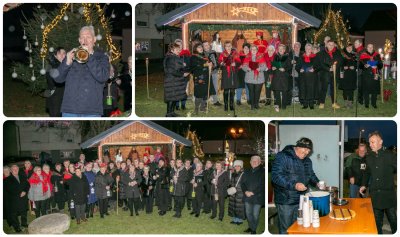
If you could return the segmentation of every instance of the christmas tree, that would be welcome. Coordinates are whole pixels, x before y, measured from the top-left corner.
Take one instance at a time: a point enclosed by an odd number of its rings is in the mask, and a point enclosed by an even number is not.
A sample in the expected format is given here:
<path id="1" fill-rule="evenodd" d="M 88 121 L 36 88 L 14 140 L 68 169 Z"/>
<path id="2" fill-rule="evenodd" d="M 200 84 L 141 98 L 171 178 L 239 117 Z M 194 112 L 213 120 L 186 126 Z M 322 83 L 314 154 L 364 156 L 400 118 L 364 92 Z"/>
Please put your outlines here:
<path id="1" fill-rule="evenodd" d="M 54 52 L 55 48 L 62 47 L 68 51 L 79 46 L 78 38 L 80 29 L 86 25 L 93 25 L 96 34 L 96 46 L 107 53 L 110 57 L 111 62 L 114 64 L 118 63 L 121 55 L 120 51 L 112 41 L 110 19 L 105 16 L 105 4 L 103 8 L 98 4 L 86 3 L 78 4 L 66 3 L 64 4 L 59 4 L 55 10 L 48 11 L 43 7 L 37 7 L 34 11 L 32 18 L 21 22 L 24 32 L 23 38 L 25 42 L 25 51 L 29 54 L 25 63 L 14 63 L 10 70 L 14 79 L 19 79 L 26 83 L 33 94 L 37 94 L 43 91 L 47 87 L 46 80 L 46 73 L 50 70 L 49 59 Z"/>
<path id="2" fill-rule="evenodd" d="M 323 44 L 324 38 L 328 35 L 333 41 L 337 42 L 339 48 L 344 48 L 350 42 L 349 35 L 346 25 L 343 20 L 342 14 L 340 10 L 336 11 L 332 10 L 333 9 L 328 9 L 323 24 L 318 31 L 314 34 L 314 43 L 319 44 Z"/>

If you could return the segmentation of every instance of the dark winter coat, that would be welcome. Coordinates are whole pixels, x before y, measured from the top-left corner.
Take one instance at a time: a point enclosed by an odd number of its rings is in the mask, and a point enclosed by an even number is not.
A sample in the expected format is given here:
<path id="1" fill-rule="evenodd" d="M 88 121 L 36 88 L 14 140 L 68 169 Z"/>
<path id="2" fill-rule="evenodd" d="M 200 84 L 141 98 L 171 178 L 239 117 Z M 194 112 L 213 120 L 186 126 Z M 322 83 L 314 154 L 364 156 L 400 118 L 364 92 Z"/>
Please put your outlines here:
<path id="1" fill-rule="evenodd" d="M 365 68 L 364 64 L 365 65 L 368 64 L 368 61 L 373 61 L 377 62 L 377 66 L 376 73 L 380 74 L 378 69 L 382 69 L 383 65 L 379 54 L 375 52 L 371 53 L 370 53 L 366 51 L 360 56 L 360 66 L 362 69 L 362 81 L 363 93 L 368 94 L 380 94 L 380 79 L 375 77 L 374 69 L 372 69 L 372 67 Z"/>
<path id="2" fill-rule="evenodd" d="M 76 175 L 75 174 L 69 182 L 71 195 L 71 196 L 74 201 L 75 205 L 82 205 L 87 203 L 87 197 L 89 194 L 89 190 L 88 181 L 85 175 L 82 174 L 81 178 L 80 178 Z"/>
<path id="3" fill-rule="evenodd" d="M 211 74 L 209 74 L 209 69 L 207 64 L 208 60 L 205 56 L 206 55 L 192 55 L 190 61 L 191 70 L 194 78 L 194 94 L 196 98 L 207 98 L 208 95 L 208 89 L 210 90 L 209 92 L 210 96 L 215 94 L 215 90 L 212 81 Z M 208 88 L 209 83 L 210 81 L 210 88 Z"/>
<path id="4" fill-rule="evenodd" d="M 53 56 L 52 55 L 53 58 L 50 63 L 50 64 L 52 68 L 46 74 L 47 88 L 50 92 L 50 96 L 46 98 L 46 107 L 48 110 L 50 117 L 61 117 L 61 108 L 65 87 L 65 83 L 59 83 L 55 82 L 53 78 L 49 74 L 55 72 L 55 68 L 56 70 L 60 64 L 60 62 Z"/>
<path id="5" fill-rule="evenodd" d="M 27 170 L 25 170 L 25 168 L 19 170 L 19 174 L 21 175 L 25 175 L 26 179 L 28 179 L 32 176 L 33 172 L 33 166 L 31 166 L 31 169 Z"/>
<path id="6" fill-rule="evenodd" d="M 176 184 L 174 181 L 174 190 L 173 195 L 176 196 L 181 197 L 186 196 L 186 190 L 187 192 L 186 185 L 189 180 L 189 176 L 188 171 L 184 168 L 186 167 L 181 167 L 180 169 L 174 172 L 174 176 L 175 174 L 178 178 Z"/>
<path id="7" fill-rule="evenodd" d="M 164 77 L 164 102 L 174 101 L 178 101 L 183 100 L 187 98 L 186 92 L 186 88 L 187 82 L 186 78 L 183 76 L 186 69 L 184 65 L 183 59 L 176 55 L 169 52 L 165 57 L 163 63 L 165 76 Z"/>
<path id="8" fill-rule="evenodd" d="M 110 72 L 110 67 L 108 58 L 102 51 L 95 51 L 89 58 L 88 62 L 83 64 L 73 61 L 71 65 L 66 65 L 67 58 L 65 58 L 58 68 L 59 75 L 53 79 L 58 83 L 62 83 L 65 82 L 65 90 L 62 103 L 61 112 L 68 113 L 98 115 L 103 115 L 103 91 L 105 82 L 108 80 Z"/>
<path id="9" fill-rule="evenodd" d="M 243 171 L 239 171 L 241 172 L 236 172 L 232 173 L 232 174 L 230 182 L 230 187 L 236 187 L 237 192 L 233 195 L 229 196 L 228 213 L 229 216 L 233 217 L 237 217 L 243 219 L 245 219 L 245 217 L 244 200 L 243 202 L 244 194 L 241 187 L 241 186 L 243 178 Z"/>
<path id="10" fill-rule="evenodd" d="M 305 194 L 305 190 L 304 192 L 297 191 L 295 188 L 296 183 L 302 183 L 306 186 L 311 185 L 315 186 L 319 181 L 313 170 L 311 158 L 307 157 L 302 160 L 296 156 L 294 146 L 286 146 L 282 151 L 277 154 L 272 166 L 272 174 L 271 178 L 274 189 L 274 199 L 276 204 L 288 205 L 297 204 L 299 203 L 300 194 Z M 243 184 L 248 185 L 253 185 L 251 181 L 246 177 L 249 175 L 254 177 L 252 181 L 261 180 L 253 176 L 251 172 L 246 172 L 244 177 Z M 248 191 L 242 184 L 243 192 Z M 265 190 L 264 186 L 263 188 L 258 190 Z"/>
<path id="11" fill-rule="evenodd" d="M 212 180 L 212 176 L 214 171 L 211 167 L 210 169 L 205 169 L 203 173 L 204 174 L 205 184 L 205 191 L 207 195 L 211 195 L 211 185 L 210 181 Z"/>
<path id="12" fill-rule="evenodd" d="M 296 65 L 296 70 L 299 74 L 299 95 L 301 100 L 313 100 L 315 97 L 315 88 L 317 77 L 317 73 L 314 65 L 316 64 L 316 60 L 315 59 L 316 55 L 312 54 L 308 56 L 304 54 L 302 54 L 299 58 Z M 314 69 L 314 71 L 310 73 L 310 69 Z M 302 72 L 300 71 L 305 70 Z"/>
<path id="13" fill-rule="evenodd" d="M 194 187 L 194 190 L 196 194 L 196 196 L 201 195 L 199 196 L 203 196 L 205 192 L 205 186 L 207 182 L 204 176 L 204 170 L 203 172 L 196 174 L 194 174 L 194 181 L 197 185 L 198 186 Z"/>
<path id="14" fill-rule="evenodd" d="M 152 196 L 153 192 L 154 192 L 155 188 L 156 181 L 154 180 L 153 179 L 152 174 L 148 173 L 150 174 L 146 176 L 144 175 L 142 175 L 142 180 L 140 184 L 140 188 L 143 195 L 143 197 L 148 197 Z M 149 188 L 152 187 L 151 189 Z"/>
<path id="15" fill-rule="evenodd" d="M 165 167 L 161 167 L 163 168 L 157 168 L 155 174 L 159 176 L 155 181 L 156 182 L 156 186 L 157 190 L 162 189 L 168 189 L 169 187 L 169 179 L 170 181 L 169 170 Z M 158 190 L 157 192 L 159 192 Z"/>
<path id="16" fill-rule="evenodd" d="M 226 51 L 220 54 L 218 61 L 220 64 L 224 63 L 224 65 L 221 65 L 222 75 L 221 84 L 221 88 L 224 89 L 234 89 L 238 88 L 238 73 L 240 66 L 240 59 L 238 54 L 234 49 L 230 54 Z M 231 66 L 232 63 L 235 63 L 235 66 Z"/>
<path id="17" fill-rule="evenodd" d="M 120 75 L 121 81 L 121 85 L 119 86 L 122 91 L 123 89 L 124 95 L 124 111 L 130 110 L 132 107 L 132 78 L 128 70 L 121 76 Z"/>
<path id="18" fill-rule="evenodd" d="M 219 197 L 225 198 L 227 195 L 227 189 L 229 185 L 230 181 L 229 180 L 229 173 L 226 171 L 222 171 L 222 173 L 220 173 L 216 185 L 211 183 L 211 195 L 212 195 L 218 194 L 218 198 Z M 217 172 L 216 169 L 211 177 L 210 183 L 212 180 L 213 179 L 217 179 Z"/>
<path id="19" fill-rule="evenodd" d="M 317 58 L 316 62 L 317 62 L 315 65 L 319 73 L 319 80 L 320 80 L 324 82 L 328 82 L 332 78 L 333 80 L 333 72 L 330 71 L 331 66 L 336 62 L 336 79 L 338 83 L 340 75 L 340 70 L 342 63 L 343 59 L 342 56 L 338 50 L 334 49 L 335 50 L 332 54 L 332 59 L 330 56 L 326 48 L 326 50 L 321 51 L 317 54 Z"/>
<path id="20" fill-rule="evenodd" d="M 245 88 L 245 80 L 246 72 L 243 70 L 239 70 L 238 73 L 238 83 L 237 88 Z M 239 56 L 240 62 L 241 60 L 241 64 L 242 66 L 247 55 L 243 54 L 245 53 L 240 53 Z"/>
<path id="21" fill-rule="evenodd" d="M 139 198 L 141 194 L 140 189 L 140 185 L 142 181 L 142 178 L 140 174 L 141 173 L 135 172 L 132 175 L 128 172 L 123 172 L 121 175 L 121 180 L 124 185 L 126 194 L 126 198 Z M 129 183 L 136 181 L 137 185 L 136 183 L 134 186 L 129 186 Z"/>
<path id="22" fill-rule="evenodd" d="M 194 169 L 191 167 L 188 169 L 184 168 L 187 170 L 188 176 L 185 186 L 186 192 L 186 197 L 190 199 L 192 199 L 192 197 L 193 185 L 189 182 L 191 182 L 194 176 L 194 171 L 193 173 Z"/>
<path id="23" fill-rule="evenodd" d="M 372 200 L 372 204 L 373 208 L 378 209 L 384 209 L 389 208 L 396 207 L 397 203 L 395 180 L 395 174 L 397 171 L 397 160 L 396 156 L 393 152 L 386 150 L 380 149 L 377 153 L 373 152 L 369 152 L 366 157 L 366 169 L 365 176 L 363 176 L 362 186 L 367 186 L 368 183 L 370 183 L 369 188 L 369 192 Z"/>
<path id="24" fill-rule="evenodd" d="M 10 201 L 9 203 L 3 203 L 8 206 L 7 210 L 11 213 L 27 211 L 28 209 L 28 195 L 29 187 L 30 187 L 27 179 L 25 175 L 21 175 L 21 174 L 18 175 L 19 179 L 19 182 L 12 174 L 4 180 L 4 191 L 6 195 Z M 23 191 L 27 194 L 25 196 L 21 197 L 20 196 Z"/>
<path id="25" fill-rule="evenodd" d="M 54 196 L 55 202 L 63 202 L 67 201 L 66 191 L 63 183 L 61 183 L 63 180 L 63 174 L 60 173 L 56 171 L 54 171 L 52 176 L 51 178 L 51 182 L 54 188 Z"/>
<path id="26" fill-rule="evenodd" d="M 108 172 L 105 172 L 105 174 L 103 174 L 100 172 L 98 172 L 95 179 L 95 193 L 97 198 L 100 199 L 105 199 L 110 197 L 112 197 L 107 195 L 107 191 L 106 186 L 110 186 L 110 187 L 109 191 L 111 196 L 111 185 L 112 185 L 114 181 L 113 179 Z"/>
<path id="27" fill-rule="evenodd" d="M 348 53 L 345 49 L 344 51 L 343 56 L 342 72 L 343 70 L 343 78 L 340 78 L 339 83 L 339 89 L 344 90 L 355 90 L 357 87 L 357 71 L 356 73 L 357 66 L 356 55 L 352 53 Z M 345 70 L 344 67 L 348 67 Z M 353 66 L 353 69 L 349 68 Z"/>
<path id="28" fill-rule="evenodd" d="M 88 182 L 89 193 L 88 202 L 90 204 L 94 203 L 98 200 L 97 199 L 95 192 L 95 180 L 96 174 L 94 172 L 90 171 L 91 172 L 85 171 L 84 174 L 85 175 Z"/>
<path id="29" fill-rule="evenodd" d="M 351 167 L 348 170 L 348 176 L 349 178 L 354 177 L 354 184 L 360 186 L 362 182 L 363 177 L 366 169 L 366 161 L 365 157 L 363 158 L 362 158 L 357 155 L 354 159 L 352 159 Z"/>
<path id="30" fill-rule="evenodd" d="M 289 87 L 289 77 L 291 74 L 292 66 L 290 61 L 291 61 L 287 54 L 282 55 L 278 54 L 276 54 L 272 63 L 272 67 L 276 67 L 276 68 L 273 72 L 273 76 L 271 84 L 271 89 L 275 91 L 287 91 Z M 279 70 L 279 68 L 283 68 L 284 70 L 283 72 Z"/>

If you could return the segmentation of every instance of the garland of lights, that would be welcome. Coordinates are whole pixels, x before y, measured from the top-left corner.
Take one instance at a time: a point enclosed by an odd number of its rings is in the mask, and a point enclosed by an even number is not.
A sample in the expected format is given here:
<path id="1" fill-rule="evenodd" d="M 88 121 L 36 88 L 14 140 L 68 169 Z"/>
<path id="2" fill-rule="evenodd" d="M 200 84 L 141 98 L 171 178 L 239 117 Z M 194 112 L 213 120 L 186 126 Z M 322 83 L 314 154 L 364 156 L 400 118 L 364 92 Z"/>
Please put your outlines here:
<path id="1" fill-rule="evenodd" d="M 327 30 L 327 27 L 330 22 L 333 22 L 333 25 L 336 32 L 336 40 L 340 48 L 344 48 L 348 44 L 350 43 L 349 34 L 346 26 L 341 15 L 341 11 L 334 12 L 333 10 L 328 10 L 328 12 L 323 25 L 322 26 L 314 36 L 314 41 L 315 43 L 319 42 L 318 39 L 321 35 L 321 34 Z M 344 33 L 344 36 L 340 37 L 340 27 Z"/>
<path id="2" fill-rule="evenodd" d="M 40 56 L 43 60 L 47 56 L 48 46 L 47 44 L 48 40 L 48 35 L 54 28 L 62 18 L 65 14 L 66 11 L 70 4 L 71 3 L 65 3 L 62 7 L 59 14 L 52 20 L 52 22 L 45 27 L 42 33 L 42 47 L 40 52 Z M 104 15 L 104 11 L 99 4 L 95 4 L 97 11 L 99 15 L 101 24 L 105 32 L 106 36 L 106 40 L 111 54 L 110 57 L 110 61 L 112 62 L 120 58 L 121 54 L 113 43 L 110 31 L 109 30 L 106 19 Z M 91 23 L 92 18 L 90 15 L 91 2 L 87 4 L 83 4 L 83 14 L 87 23 Z"/>

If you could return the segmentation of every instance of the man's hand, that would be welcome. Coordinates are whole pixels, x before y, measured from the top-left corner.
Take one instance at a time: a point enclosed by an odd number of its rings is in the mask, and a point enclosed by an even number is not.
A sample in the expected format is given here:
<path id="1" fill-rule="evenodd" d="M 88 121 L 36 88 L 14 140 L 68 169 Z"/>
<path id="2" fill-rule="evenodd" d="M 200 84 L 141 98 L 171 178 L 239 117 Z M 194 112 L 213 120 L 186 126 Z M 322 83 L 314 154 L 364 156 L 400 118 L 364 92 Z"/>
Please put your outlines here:
<path id="1" fill-rule="evenodd" d="M 254 193 L 249 191 L 246 191 L 245 194 L 247 197 L 250 197 L 254 195 Z"/>
<path id="2" fill-rule="evenodd" d="M 359 193 L 362 195 L 364 195 L 364 190 L 365 192 L 366 188 L 367 187 L 363 186 L 361 188 L 360 186 Z"/>
<path id="3" fill-rule="evenodd" d="M 21 191 L 20 197 L 24 197 L 26 194 L 27 193 L 23 191 L 22 193 Z"/>
<path id="4" fill-rule="evenodd" d="M 68 52 L 66 56 L 67 58 L 66 63 L 68 66 L 71 65 L 73 60 L 74 56 L 75 49 L 72 49 L 72 50 Z"/>
<path id="5" fill-rule="evenodd" d="M 280 71 L 283 72 L 286 70 L 283 68 L 279 68 Z"/>
<path id="6" fill-rule="evenodd" d="M 189 72 L 185 72 L 183 76 L 186 77 L 190 74 Z"/>
<path id="7" fill-rule="evenodd" d="M 307 190 L 306 186 L 302 183 L 296 183 L 295 188 L 297 191 L 303 191 Z"/>
<path id="8" fill-rule="evenodd" d="M 351 177 L 349 180 L 350 183 L 353 184 L 354 184 L 354 179 L 355 181 L 354 177 Z"/>

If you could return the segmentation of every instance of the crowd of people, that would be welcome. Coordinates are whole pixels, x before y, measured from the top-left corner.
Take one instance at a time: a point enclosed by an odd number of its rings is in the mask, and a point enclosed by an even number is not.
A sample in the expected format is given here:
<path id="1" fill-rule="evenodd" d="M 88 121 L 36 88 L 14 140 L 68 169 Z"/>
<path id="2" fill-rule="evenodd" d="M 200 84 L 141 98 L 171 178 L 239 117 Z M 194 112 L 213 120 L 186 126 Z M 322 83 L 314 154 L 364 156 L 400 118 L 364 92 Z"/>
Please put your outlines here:
<path id="1" fill-rule="evenodd" d="M 158 206 L 158 215 L 163 216 L 170 212 L 174 213 L 173 218 L 181 218 L 184 207 L 195 217 L 212 213 L 210 219 L 218 218 L 221 222 L 225 215 L 225 200 L 228 199 L 228 215 L 233 218 L 231 224 L 241 225 L 246 218 L 249 226 L 244 232 L 256 234 L 261 208 L 264 204 L 265 194 L 265 171 L 261 164 L 260 156 L 252 156 L 250 161 L 251 169 L 243 170 L 243 160 L 235 160 L 232 169 L 226 169 L 223 162 L 207 160 L 204 164 L 197 158 L 192 160 L 172 159 L 168 162 L 162 155 L 155 158 L 155 154 L 144 154 L 142 159 L 137 158 L 132 160 L 127 158 L 115 162 L 111 161 L 97 160 L 93 162 L 85 162 L 85 155 L 81 154 L 77 163 L 72 163 L 68 160 L 55 164 L 54 169 L 50 169 L 50 165 L 36 166 L 32 165 L 30 161 L 26 161 L 22 170 L 16 165 L 7 166 L 3 168 L 4 197 L 4 217 L 9 225 L 19 232 L 28 227 L 27 210 L 34 211 L 36 218 L 55 212 L 63 213 L 68 210 L 71 219 L 75 219 L 77 224 L 87 222 L 97 214 L 101 219 L 110 215 L 110 211 L 120 207 L 124 211 L 129 211 L 130 216 L 139 216 L 142 211 L 148 214 L 153 213 L 154 206 Z"/>
<path id="2" fill-rule="evenodd" d="M 111 64 L 109 58 L 105 53 L 95 46 L 96 40 L 95 34 L 93 26 L 85 26 L 80 29 L 79 38 L 80 47 L 87 51 L 89 57 L 84 61 L 76 60 L 76 48 L 67 52 L 65 48 L 61 47 L 56 48 L 49 58 L 49 63 L 51 67 L 46 73 L 47 89 L 45 92 L 46 100 L 46 109 L 50 117 L 98 117 L 102 116 L 107 117 L 120 115 L 122 113 L 118 106 L 118 101 L 123 93 L 123 111 L 129 111 L 132 107 L 132 57 L 128 57 L 128 62 L 126 67 L 120 75 L 115 64 Z"/>
<path id="3" fill-rule="evenodd" d="M 293 97 L 297 96 L 303 109 L 312 109 L 316 106 L 320 109 L 324 109 L 326 97 L 330 96 L 332 108 L 337 109 L 344 107 L 349 109 L 353 108 L 354 98 L 354 91 L 358 92 L 358 102 L 367 108 L 372 107 L 377 108 L 377 96 L 380 92 L 379 71 L 383 66 L 380 54 L 376 52 L 373 44 L 369 44 L 364 48 L 362 41 L 358 39 L 341 49 L 328 35 L 324 39 L 324 44 L 321 46 L 308 43 L 304 46 L 304 52 L 301 51 L 302 46 L 300 42 L 295 42 L 292 49 L 281 43 L 278 31 L 272 30 L 272 38 L 268 41 L 263 39 L 263 32 L 256 32 L 257 39 L 251 44 L 247 42 L 241 46 L 241 50 L 233 48 L 232 41 L 222 43 L 218 31 L 213 38 L 213 42 L 204 41 L 193 46 L 193 52 L 183 48 L 182 40 L 178 39 L 169 46 L 169 50 L 164 60 L 165 79 L 164 84 L 164 98 L 167 105 L 166 117 L 174 117 L 179 116 L 174 110 L 186 109 L 187 85 L 190 73 L 193 77 L 195 113 L 206 112 L 206 104 L 209 98 L 214 106 L 222 106 L 218 99 L 218 91 L 223 90 L 223 103 L 225 111 L 234 111 L 236 106 L 242 105 L 242 91 L 245 90 L 246 100 L 252 110 L 259 109 L 260 97 L 263 86 L 266 92 L 265 105 L 274 105 L 274 109 L 277 113 L 293 103 Z M 338 104 L 336 89 L 342 90 L 344 102 L 343 106 Z"/>
<path id="4" fill-rule="evenodd" d="M 397 230 L 397 217 L 396 210 L 397 200 L 395 184 L 395 174 L 397 171 L 397 166 L 396 155 L 391 151 L 384 149 L 382 135 L 377 131 L 369 133 L 369 145 L 370 149 L 367 149 L 367 144 L 361 143 L 358 148 L 357 154 L 348 162 L 347 175 L 350 185 L 350 198 L 366 197 L 366 189 L 368 188 L 372 203 L 373 213 L 378 234 L 382 234 L 383 221 L 385 212 L 389 223 L 391 231 L 394 234 Z M 274 201 L 277 209 L 279 224 L 278 222 L 279 234 L 287 234 L 287 229 L 297 220 L 300 195 L 303 195 L 313 187 L 321 188 L 320 180 L 314 172 L 312 161 L 309 157 L 313 150 L 313 142 L 307 138 L 302 138 L 297 141 L 295 145 L 289 145 L 277 154 L 272 165 L 271 179 L 274 190 Z"/>

